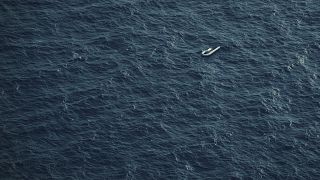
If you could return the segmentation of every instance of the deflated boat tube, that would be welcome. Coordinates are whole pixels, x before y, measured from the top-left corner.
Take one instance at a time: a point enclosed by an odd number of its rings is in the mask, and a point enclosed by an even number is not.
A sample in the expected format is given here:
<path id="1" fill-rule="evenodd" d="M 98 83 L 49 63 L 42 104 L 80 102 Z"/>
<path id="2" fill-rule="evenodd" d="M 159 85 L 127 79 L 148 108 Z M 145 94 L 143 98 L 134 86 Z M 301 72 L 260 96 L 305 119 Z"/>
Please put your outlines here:
<path id="1" fill-rule="evenodd" d="M 212 48 L 206 49 L 208 50 L 203 50 L 202 53 L 203 56 L 209 56 L 213 54 L 215 52 L 220 49 L 220 46 L 218 46 L 218 47 L 214 49 Z"/>

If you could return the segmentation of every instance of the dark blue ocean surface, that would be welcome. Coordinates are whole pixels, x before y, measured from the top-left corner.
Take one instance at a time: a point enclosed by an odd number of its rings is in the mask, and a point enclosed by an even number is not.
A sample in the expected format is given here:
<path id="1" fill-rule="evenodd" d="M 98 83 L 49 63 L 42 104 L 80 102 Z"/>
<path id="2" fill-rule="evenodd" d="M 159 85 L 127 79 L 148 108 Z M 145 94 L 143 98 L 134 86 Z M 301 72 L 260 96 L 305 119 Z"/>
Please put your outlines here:
<path id="1" fill-rule="evenodd" d="M 0 179 L 8 180 L 15 179 L 35 180 L 40 179 L 129 179 L 133 180 L 174 179 L 320 179 L 320 0 L 290 0 L 286 1 L 264 0 L 237 1 L 233 0 L 201 1 L 189 0 L 0 0 Z M 221 46 L 220 50 L 208 57 L 201 57 L 201 50 Z"/>

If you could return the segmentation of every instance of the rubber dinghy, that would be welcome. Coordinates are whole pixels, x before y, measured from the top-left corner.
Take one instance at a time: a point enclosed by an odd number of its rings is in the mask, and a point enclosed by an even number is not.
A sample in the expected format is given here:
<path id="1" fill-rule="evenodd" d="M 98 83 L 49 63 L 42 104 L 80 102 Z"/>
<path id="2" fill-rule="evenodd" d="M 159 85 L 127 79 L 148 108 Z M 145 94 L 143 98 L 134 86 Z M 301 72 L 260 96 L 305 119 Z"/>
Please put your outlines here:
<path id="1" fill-rule="evenodd" d="M 207 49 L 208 50 L 203 50 L 201 54 L 204 56 L 209 56 L 213 54 L 215 52 L 220 49 L 220 46 L 216 47 L 215 49 L 211 48 Z"/>

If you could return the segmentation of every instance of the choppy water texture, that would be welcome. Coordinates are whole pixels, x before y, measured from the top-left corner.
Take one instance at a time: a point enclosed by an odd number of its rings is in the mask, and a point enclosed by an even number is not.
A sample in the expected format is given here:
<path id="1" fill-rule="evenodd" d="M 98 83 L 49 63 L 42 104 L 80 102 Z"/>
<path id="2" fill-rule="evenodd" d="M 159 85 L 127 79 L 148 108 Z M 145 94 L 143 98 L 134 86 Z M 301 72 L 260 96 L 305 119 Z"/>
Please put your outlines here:
<path id="1" fill-rule="evenodd" d="M 316 179 L 320 178 L 320 73 L 320 0 L 285 1 L 265 0 L 238 1 L 234 0 L 201 1 L 191 0 L 25 0 L 1 0 L 0 57 L 0 179 L 128 179 L 136 180 L 165 179 Z M 209 57 L 201 57 L 201 50 L 221 45 L 221 50 Z"/>

